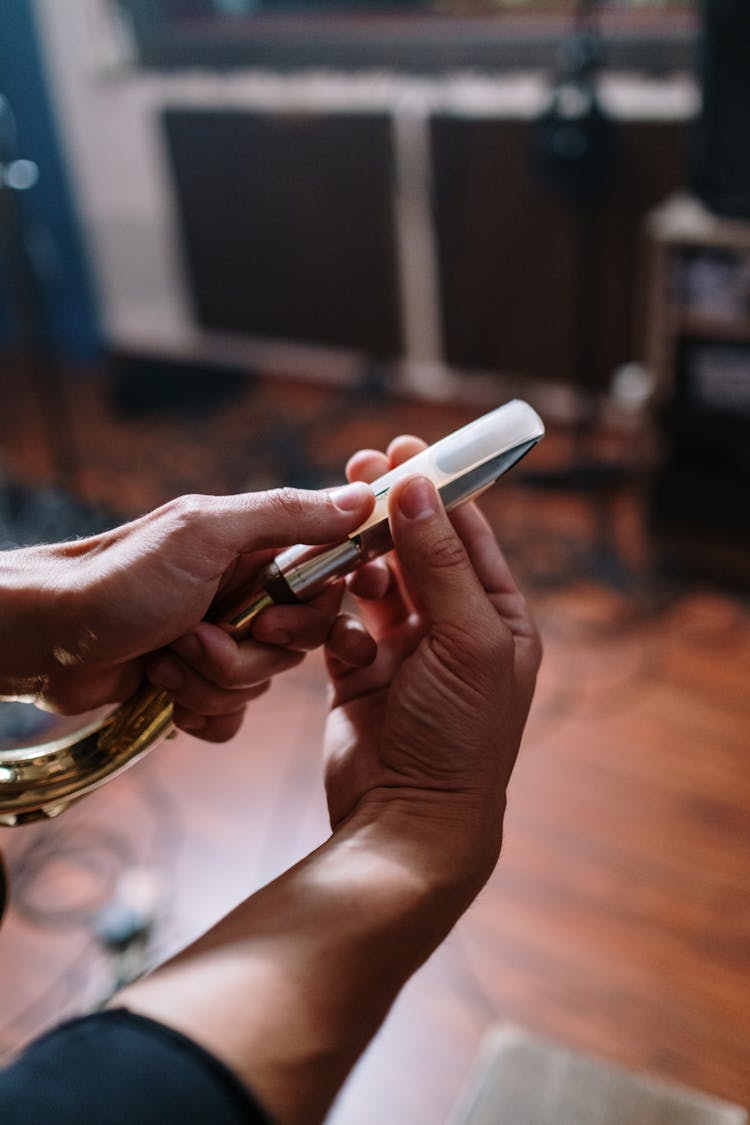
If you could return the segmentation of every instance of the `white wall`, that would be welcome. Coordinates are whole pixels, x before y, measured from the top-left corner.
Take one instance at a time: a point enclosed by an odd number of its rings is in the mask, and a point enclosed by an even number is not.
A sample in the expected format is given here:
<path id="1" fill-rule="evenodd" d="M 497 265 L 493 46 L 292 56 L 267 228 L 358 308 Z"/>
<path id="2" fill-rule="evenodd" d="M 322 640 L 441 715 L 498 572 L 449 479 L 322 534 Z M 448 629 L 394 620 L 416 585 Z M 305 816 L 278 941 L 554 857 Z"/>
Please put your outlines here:
<path id="1" fill-rule="evenodd" d="M 168 176 L 154 108 L 157 103 L 153 81 L 111 62 L 112 43 L 99 5 L 86 0 L 35 0 L 38 26 L 52 89 L 52 98 L 104 318 L 105 331 L 112 342 L 123 343 L 152 340 L 167 346 L 183 339 L 190 330 L 190 318 L 180 270 Z"/>

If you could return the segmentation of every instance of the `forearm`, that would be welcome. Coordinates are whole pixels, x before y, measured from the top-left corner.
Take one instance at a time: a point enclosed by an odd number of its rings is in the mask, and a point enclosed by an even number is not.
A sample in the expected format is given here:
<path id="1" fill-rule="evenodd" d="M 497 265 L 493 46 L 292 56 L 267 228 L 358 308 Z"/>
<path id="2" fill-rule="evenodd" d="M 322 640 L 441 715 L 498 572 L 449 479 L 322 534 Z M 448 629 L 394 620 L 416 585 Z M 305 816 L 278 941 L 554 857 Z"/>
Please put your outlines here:
<path id="1" fill-rule="evenodd" d="M 430 833 L 407 825 L 398 809 L 389 809 L 373 820 L 353 820 L 317 851 L 244 903 L 182 955 L 124 993 L 117 1001 L 177 1028 L 197 1040 L 234 1069 L 282 1125 L 309 1125 L 322 1119 L 341 1084 L 379 1026 L 403 984 L 441 942 L 478 889 L 476 877 L 467 878 L 432 859 Z"/>

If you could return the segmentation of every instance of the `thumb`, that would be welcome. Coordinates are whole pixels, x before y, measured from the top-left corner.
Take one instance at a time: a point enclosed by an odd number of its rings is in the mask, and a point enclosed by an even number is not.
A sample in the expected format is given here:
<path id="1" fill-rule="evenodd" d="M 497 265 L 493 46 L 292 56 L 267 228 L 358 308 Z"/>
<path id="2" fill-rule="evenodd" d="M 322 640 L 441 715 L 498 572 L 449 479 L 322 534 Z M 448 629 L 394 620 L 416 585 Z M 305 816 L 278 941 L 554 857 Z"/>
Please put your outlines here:
<path id="1" fill-rule="evenodd" d="M 413 476 L 393 487 L 389 501 L 389 516 L 394 546 L 430 622 L 455 623 L 465 628 L 469 622 L 486 620 L 489 608 L 486 594 L 479 581 L 462 542 L 450 522 L 434 485 L 425 477 Z"/>
<path id="2" fill-rule="evenodd" d="M 267 547 L 279 547 L 298 543 L 319 544 L 336 542 L 350 534 L 367 519 L 374 505 L 374 496 L 371 489 L 361 481 L 329 491 L 308 491 L 286 488 L 226 497 L 212 503 L 203 509 L 204 527 L 217 545 L 236 553 L 250 552 Z"/>

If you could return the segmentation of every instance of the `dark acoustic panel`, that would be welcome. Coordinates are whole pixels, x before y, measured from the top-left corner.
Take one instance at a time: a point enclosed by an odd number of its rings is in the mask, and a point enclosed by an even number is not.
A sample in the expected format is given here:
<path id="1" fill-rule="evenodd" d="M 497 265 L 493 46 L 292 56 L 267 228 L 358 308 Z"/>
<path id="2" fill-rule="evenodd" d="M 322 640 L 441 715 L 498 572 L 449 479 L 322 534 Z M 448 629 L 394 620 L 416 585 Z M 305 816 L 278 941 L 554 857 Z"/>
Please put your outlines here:
<path id="1" fill-rule="evenodd" d="M 702 87 L 702 109 L 696 143 L 696 188 L 708 206 L 720 214 L 750 220 L 750 5 L 747 0 L 702 0 L 703 32 L 700 56 L 700 75 Z"/>
<path id="2" fill-rule="evenodd" d="M 579 212 L 541 176 L 534 158 L 534 126 L 529 122 L 435 118 L 432 131 L 435 177 L 435 216 L 439 245 L 445 341 L 448 362 L 462 369 L 496 370 L 554 380 L 586 389 L 606 386 L 616 366 L 641 355 L 640 289 L 643 278 L 642 241 L 643 220 L 648 211 L 683 184 L 687 167 L 688 126 L 680 123 L 618 122 L 613 129 L 611 167 L 603 195 L 584 222 Z M 590 357 L 581 371 L 581 356 Z"/>
<path id="3" fill-rule="evenodd" d="M 299 115 L 169 108 L 164 117 L 167 146 L 173 174 L 185 255 L 197 321 L 208 329 L 354 349 L 382 359 L 397 356 L 401 350 L 393 206 L 393 161 L 390 121 L 385 115 Z"/>
<path id="4" fill-rule="evenodd" d="M 666 566 L 686 575 L 728 583 L 746 591 L 750 588 L 750 388 L 750 343 L 691 338 L 677 342 L 674 378 L 669 399 L 663 406 L 660 418 L 660 461 L 649 482 L 647 511 L 657 555 Z"/>

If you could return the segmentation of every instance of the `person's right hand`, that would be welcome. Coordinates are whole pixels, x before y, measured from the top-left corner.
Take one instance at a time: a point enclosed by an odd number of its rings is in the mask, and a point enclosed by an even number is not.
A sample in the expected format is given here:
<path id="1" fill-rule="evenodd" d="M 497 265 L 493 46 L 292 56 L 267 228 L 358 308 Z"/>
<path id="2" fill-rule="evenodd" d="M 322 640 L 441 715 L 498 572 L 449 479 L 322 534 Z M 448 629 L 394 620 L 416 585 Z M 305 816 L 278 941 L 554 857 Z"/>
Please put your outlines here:
<path id="1" fill-rule="evenodd" d="M 379 650 L 368 668 L 351 668 L 329 654 L 332 700 L 326 738 L 326 784 L 333 829 L 352 817 L 394 815 L 417 838 L 424 828 L 438 863 L 463 862 L 482 882 L 497 861 L 506 791 L 533 694 L 541 653 L 540 638 L 490 528 L 475 505 L 467 505 L 448 518 L 430 481 L 412 477 L 392 490 L 389 512 L 396 553 L 389 560 L 390 578 L 364 573 L 351 586 L 376 597 L 359 598 L 359 611 Z M 414 438 L 392 442 L 390 460 L 369 451 L 350 463 L 350 474 L 370 480 L 423 447 Z M 357 626 L 340 618 L 338 630 Z"/>
<path id="2" fill-rule="evenodd" d="M 275 1120 L 284 1125 L 318 1125 L 343 1081 L 377 1029 L 402 985 L 444 938 L 485 880 L 497 860 L 505 793 L 531 698 L 540 654 L 538 636 L 489 529 L 475 508 L 462 509 L 452 528 L 429 483 L 411 479 L 394 489 L 389 512 L 397 550 L 385 570 L 381 562 L 360 569 L 350 583 L 378 646 L 372 666 L 354 668 L 351 654 L 373 644 L 353 618 L 338 617 L 326 644 L 334 700 L 326 734 L 327 786 L 334 832 L 325 843 L 254 895 L 173 962 L 133 985 L 117 1003 L 195 1038 L 249 1085 Z M 349 473 L 372 479 L 390 466 L 382 454 L 363 454 L 350 461 Z M 415 450 L 414 439 L 391 446 L 393 461 Z"/>

